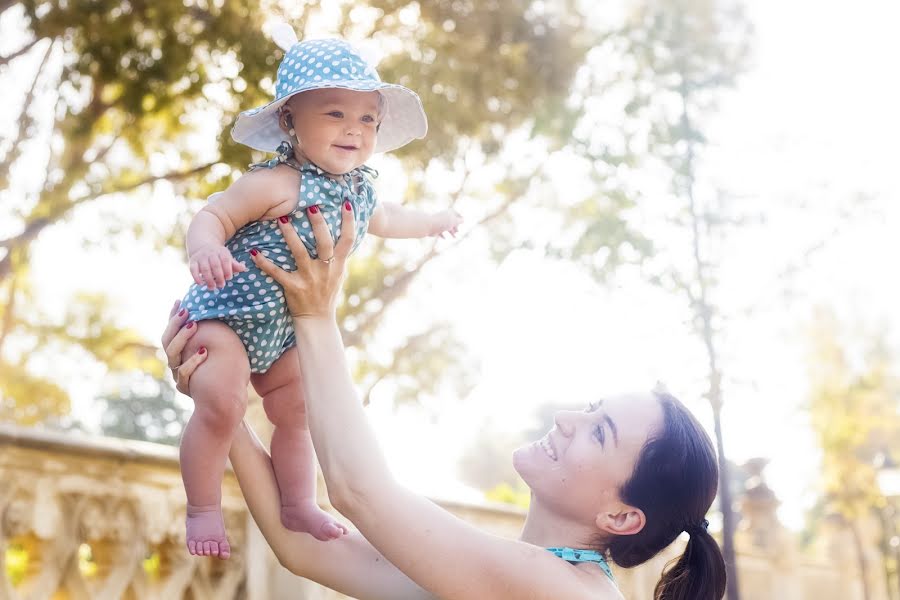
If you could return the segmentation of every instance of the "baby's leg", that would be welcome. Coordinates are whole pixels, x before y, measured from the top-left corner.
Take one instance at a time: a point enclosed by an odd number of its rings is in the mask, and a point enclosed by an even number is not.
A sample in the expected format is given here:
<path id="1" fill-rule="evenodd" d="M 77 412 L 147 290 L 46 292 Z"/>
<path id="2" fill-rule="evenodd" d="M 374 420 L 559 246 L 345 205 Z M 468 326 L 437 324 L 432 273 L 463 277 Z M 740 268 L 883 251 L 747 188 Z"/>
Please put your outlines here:
<path id="1" fill-rule="evenodd" d="M 247 386 L 250 375 L 249 364 L 244 347 L 239 338 L 228 326 L 218 321 L 208 320 L 197 323 L 198 331 L 189 341 L 183 353 L 184 358 L 191 356 L 203 345 L 210 355 L 196 370 L 190 380 L 190 393 L 196 406 L 182 437 L 180 448 L 181 471 L 187 498 L 186 530 L 186 543 L 191 554 L 229 558 L 230 546 L 227 541 L 221 509 L 221 483 L 232 438 L 245 412 L 247 401 Z"/>
<path id="2" fill-rule="evenodd" d="M 326 541 L 339 537 L 347 532 L 346 528 L 318 507 L 316 499 L 316 478 L 315 455 L 307 423 L 305 407 L 300 379 L 300 369 L 296 348 L 291 348 L 280 357 L 265 374 L 254 374 L 251 379 L 255 389 L 263 398 L 263 405 L 269 419 L 275 426 L 271 442 L 271 453 L 273 466 L 280 491 L 282 524 L 287 528 L 295 531 L 308 532 L 319 540 Z"/>

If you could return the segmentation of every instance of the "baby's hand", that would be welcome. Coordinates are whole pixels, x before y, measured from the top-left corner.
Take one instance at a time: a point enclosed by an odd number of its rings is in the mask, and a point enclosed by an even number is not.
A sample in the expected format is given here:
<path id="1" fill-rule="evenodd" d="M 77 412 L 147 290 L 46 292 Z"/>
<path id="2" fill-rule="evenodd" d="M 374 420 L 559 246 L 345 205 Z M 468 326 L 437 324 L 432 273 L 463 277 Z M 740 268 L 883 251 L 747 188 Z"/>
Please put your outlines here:
<path id="1" fill-rule="evenodd" d="M 223 246 L 209 245 L 196 250 L 190 257 L 190 270 L 195 282 L 199 285 L 205 285 L 209 291 L 224 287 L 226 281 L 230 280 L 234 274 L 246 271 L 248 267 L 234 259 L 227 248 Z"/>
<path id="2" fill-rule="evenodd" d="M 449 209 L 431 215 L 431 226 L 429 236 L 439 236 L 444 237 L 444 233 L 449 233 L 454 238 L 463 219 L 455 210 Z"/>

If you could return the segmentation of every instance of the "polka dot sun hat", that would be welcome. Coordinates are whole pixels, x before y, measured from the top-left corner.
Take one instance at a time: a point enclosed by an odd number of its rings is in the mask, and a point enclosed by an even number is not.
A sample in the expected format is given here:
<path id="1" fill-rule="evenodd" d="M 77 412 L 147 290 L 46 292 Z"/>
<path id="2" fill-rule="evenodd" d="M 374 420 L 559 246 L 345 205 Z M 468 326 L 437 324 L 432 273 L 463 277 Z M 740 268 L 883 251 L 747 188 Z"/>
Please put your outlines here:
<path id="1" fill-rule="evenodd" d="M 264 106 L 245 111 L 240 114 L 232 130 L 232 136 L 235 141 L 262 151 L 274 152 L 282 141 L 290 141 L 288 134 L 279 127 L 278 110 L 291 96 L 306 91 L 327 88 L 337 88 L 360 91 L 378 91 L 383 99 L 382 122 L 378 133 L 375 152 L 387 152 L 399 148 L 413 140 L 423 138 L 427 130 L 427 121 L 421 101 L 416 93 L 403 86 L 382 82 L 376 72 L 349 43 L 339 39 L 299 40 L 290 25 L 282 23 L 272 29 L 273 40 L 286 52 L 277 71 L 276 99 Z"/>

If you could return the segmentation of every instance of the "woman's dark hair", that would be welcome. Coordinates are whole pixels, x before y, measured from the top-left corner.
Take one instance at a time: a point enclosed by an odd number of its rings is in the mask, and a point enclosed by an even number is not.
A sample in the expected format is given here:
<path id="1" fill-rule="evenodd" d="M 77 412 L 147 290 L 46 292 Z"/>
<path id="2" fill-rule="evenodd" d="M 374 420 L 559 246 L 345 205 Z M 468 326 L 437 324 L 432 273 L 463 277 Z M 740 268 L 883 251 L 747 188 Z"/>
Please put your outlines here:
<path id="1" fill-rule="evenodd" d="M 619 490 L 622 501 L 643 511 L 646 518 L 645 526 L 636 534 L 605 539 L 603 545 L 616 564 L 627 568 L 646 562 L 668 546 L 685 530 L 690 537 L 683 555 L 668 565 L 654 591 L 654 600 L 719 600 L 724 596 L 726 580 L 724 560 L 715 539 L 707 532 L 705 516 L 717 493 L 718 481 L 717 457 L 712 442 L 700 424 L 683 404 L 669 393 L 654 392 L 663 410 L 663 429 L 646 442 L 640 453 L 631 477 Z"/>

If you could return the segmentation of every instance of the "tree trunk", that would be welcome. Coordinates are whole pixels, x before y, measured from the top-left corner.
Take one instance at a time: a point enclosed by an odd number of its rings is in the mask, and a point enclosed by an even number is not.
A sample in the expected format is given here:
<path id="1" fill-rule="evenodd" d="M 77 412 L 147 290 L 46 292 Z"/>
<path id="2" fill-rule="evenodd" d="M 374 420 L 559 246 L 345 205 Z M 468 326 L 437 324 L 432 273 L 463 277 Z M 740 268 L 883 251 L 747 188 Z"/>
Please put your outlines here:
<path id="1" fill-rule="evenodd" d="M 868 563 L 865 555 L 865 551 L 858 528 L 852 520 L 848 519 L 847 526 L 852 536 L 856 552 L 863 594 L 863 600 L 870 600 L 871 594 L 869 587 L 867 567 Z"/>
<path id="2" fill-rule="evenodd" d="M 698 321 L 695 325 L 703 341 L 707 355 L 709 386 L 707 395 L 712 409 L 719 466 L 719 502 L 723 520 L 722 550 L 726 568 L 726 599 L 731 600 L 740 600 L 734 539 L 735 523 L 731 494 L 729 468 L 725 453 L 721 420 L 722 396 L 721 383 L 722 375 L 720 370 L 712 320 L 714 308 L 711 303 L 707 275 L 707 265 L 701 253 L 701 216 L 698 212 L 694 196 L 693 147 L 687 101 L 689 92 L 683 76 L 681 90 L 683 139 L 687 141 L 683 172 L 685 179 L 684 191 L 687 199 L 690 219 L 695 280 L 700 294 L 694 295 L 688 286 L 686 290 Z"/>

